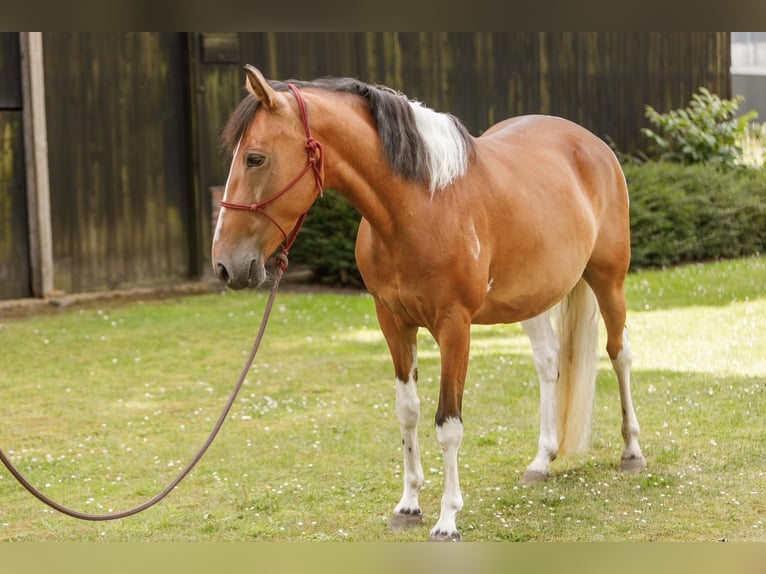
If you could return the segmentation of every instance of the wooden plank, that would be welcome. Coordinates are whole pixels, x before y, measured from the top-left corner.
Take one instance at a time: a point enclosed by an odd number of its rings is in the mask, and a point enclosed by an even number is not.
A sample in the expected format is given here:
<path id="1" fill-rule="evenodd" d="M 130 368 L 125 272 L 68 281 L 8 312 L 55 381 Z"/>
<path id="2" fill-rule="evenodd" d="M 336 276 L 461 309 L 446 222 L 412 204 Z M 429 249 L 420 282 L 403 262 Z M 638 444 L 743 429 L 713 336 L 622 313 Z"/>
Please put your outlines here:
<path id="1" fill-rule="evenodd" d="M 235 63 L 239 62 L 240 55 L 239 48 L 239 38 L 237 34 L 233 32 L 217 33 L 208 33 L 200 33 L 201 57 L 202 61 L 206 63 Z"/>
<path id="2" fill-rule="evenodd" d="M 25 298 L 31 296 L 29 238 L 27 215 L 26 182 L 21 87 L 21 73 L 19 39 L 19 33 L 0 33 L 0 88 L 0 300 L 5 299 Z"/>
<path id="3" fill-rule="evenodd" d="M 206 278 L 213 278 L 210 256 L 212 237 L 211 220 L 216 212 L 218 198 L 209 190 L 225 182 L 228 171 L 228 161 L 219 146 L 220 133 L 226 121 L 244 94 L 244 81 L 242 65 L 253 62 L 248 60 L 249 54 L 264 52 L 258 42 L 248 52 L 243 46 L 243 42 L 263 39 L 261 35 L 239 35 L 240 62 L 213 63 L 202 61 L 201 55 L 192 50 L 189 56 L 193 64 L 192 128 L 196 134 L 194 151 L 197 155 L 194 178 L 197 210 L 196 226 L 197 265 L 199 276 Z M 194 37 L 189 42 L 190 46 L 200 46 Z"/>
<path id="4" fill-rule="evenodd" d="M 22 99 L 19 46 L 19 33 L 13 32 L 0 32 L 0 79 L 0 110 L 4 109 L 9 110 L 19 110 L 22 106 Z"/>
<path id="5" fill-rule="evenodd" d="M 23 109 L 24 127 L 24 146 L 26 154 L 26 181 L 32 294 L 37 297 L 45 297 L 53 292 L 53 255 L 50 206 L 48 150 L 42 34 L 38 32 L 22 32 L 20 36 L 21 70 L 24 105 Z"/>
<path id="6" fill-rule="evenodd" d="M 187 136 L 189 140 L 189 165 L 198 167 L 189 170 L 189 182 L 191 210 L 195 215 L 189 225 L 190 265 L 190 275 L 211 280 L 214 276 L 210 265 L 210 230 L 206 223 L 210 207 L 208 197 L 202 193 L 200 164 L 203 147 L 200 135 L 201 120 L 203 116 L 202 100 L 204 93 L 200 75 L 199 33 L 190 32 L 185 35 L 187 61 L 188 65 L 187 92 L 186 98 L 189 106 Z"/>
<path id="7" fill-rule="evenodd" d="M 25 181 L 22 112 L 17 110 L 0 110 L 0 300 L 8 299 L 25 298 L 31 296 L 31 281 L 29 269 L 29 252 Z"/>

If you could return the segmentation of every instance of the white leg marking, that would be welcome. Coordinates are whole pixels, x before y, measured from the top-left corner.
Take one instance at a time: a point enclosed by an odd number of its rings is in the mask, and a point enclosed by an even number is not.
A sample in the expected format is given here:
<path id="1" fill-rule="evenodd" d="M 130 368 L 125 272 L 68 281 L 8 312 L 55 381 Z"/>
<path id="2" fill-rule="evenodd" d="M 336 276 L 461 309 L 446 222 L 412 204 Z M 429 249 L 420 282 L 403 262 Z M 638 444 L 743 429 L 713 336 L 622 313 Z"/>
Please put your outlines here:
<path id="1" fill-rule="evenodd" d="M 642 454 L 638 441 L 640 429 L 636 414 L 633 406 L 630 387 L 630 371 L 632 363 L 632 353 L 629 342 L 626 328 L 623 332 L 623 348 L 612 362 L 618 380 L 622 412 L 622 434 L 624 441 L 624 450 L 622 454 L 621 469 L 626 470 L 645 468 L 645 460 Z"/>
<path id="2" fill-rule="evenodd" d="M 534 361 L 540 385 L 540 433 L 538 445 L 538 451 L 533 461 L 526 469 L 522 482 L 529 483 L 540 481 L 548 476 L 550 463 L 555 459 L 558 453 L 558 440 L 556 410 L 556 382 L 558 378 L 558 368 L 559 342 L 550 322 L 549 313 L 546 312 L 534 318 L 521 323 L 531 343 Z"/>
<path id="3" fill-rule="evenodd" d="M 223 200 L 227 202 L 228 198 L 229 183 L 239 148 L 241 141 L 241 137 L 235 148 L 230 166 L 230 168 L 225 186 Z M 219 212 L 216 226 L 214 234 L 213 243 L 215 243 L 219 240 L 222 226 L 223 217 L 226 210 L 225 208 L 221 206 Z"/>
<path id="4" fill-rule="evenodd" d="M 431 537 L 441 539 L 452 539 L 459 540 L 460 536 L 456 526 L 456 516 L 463 506 L 463 500 L 459 485 L 458 468 L 458 451 L 462 441 L 463 433 L 463 424 L 458 418 L 449 418 L 442 425 L 435 428 L 438 441 L 442 449 L 444 461 L 444 490 L 442 499 L 440 516 L 435 526 L 431 531 Z"/>
<path id="5" fill-rule="evenodd" d="M 490 278 L 487 285 L 486 292 L 489 293 L 492 288 L 494 282 L 494 278 Z"/>
<path id="6" fill-rule="evenodd" d="M 415 366 L 414 364 L 408 382 L 396 380 L 396 411 L 400 426 L 404 459 L 404 491 L 401 499 L 395 508 L 395 514 L 401 514 L 419 516 L 421 512 L 418 499 L 419 493 L 424 481 L 424 476 L 420 459 L 417 430 L 420 414 L 420 401 L 417 394 L 417 388 L 414 376 Z"/>

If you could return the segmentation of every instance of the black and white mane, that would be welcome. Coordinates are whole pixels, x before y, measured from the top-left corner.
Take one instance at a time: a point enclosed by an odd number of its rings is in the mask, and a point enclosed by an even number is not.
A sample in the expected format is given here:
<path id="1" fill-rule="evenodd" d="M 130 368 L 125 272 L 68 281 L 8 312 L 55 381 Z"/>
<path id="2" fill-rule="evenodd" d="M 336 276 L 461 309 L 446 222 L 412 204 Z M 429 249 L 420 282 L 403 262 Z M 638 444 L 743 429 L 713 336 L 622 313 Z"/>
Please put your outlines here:
<path id="1" fill-rule="evenodd" d="M 288 91 L 287 83 L 292 83 L 299 88 L 317 88 L 335 92 L 358 95 L 368 102 L 370 111 L 378 132 L 384 153 L 393 171 L 408 180 L 426 184 L 432 192 L 445 187 L 466 173 L 469 158 L 473 151 L 473 140 L 465 127 L 452 115 L 434 111 L 396 91 L 384 86 L 368 84 L 352 78 L 325 78 L 312 81 L 268 82 L 276 91 Z M 221 144 L 230 155 L 253 118 L 261 102 L 249 93 L 242 101 L 230 118 L 222 133 Z"/>

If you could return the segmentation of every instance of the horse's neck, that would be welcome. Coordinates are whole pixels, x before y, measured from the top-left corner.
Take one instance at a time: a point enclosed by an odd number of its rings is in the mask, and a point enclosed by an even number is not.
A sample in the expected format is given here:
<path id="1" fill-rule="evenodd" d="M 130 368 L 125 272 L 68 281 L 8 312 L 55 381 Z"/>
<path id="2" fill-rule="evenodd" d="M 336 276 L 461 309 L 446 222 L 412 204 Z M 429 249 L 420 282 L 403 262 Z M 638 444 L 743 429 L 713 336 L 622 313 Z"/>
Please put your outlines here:
<path id="1" fill-rule="evenodd" d="M 326 101 L 314 116 L 322 119 L 312 128 L 325 151 L 325 187 L 337 191 L 346 198 L 380 234 L 392 233 L 402 222 L 398 221 L 400 214 L 417 210 L 417 204 L 429 195 L 428 189 L 417 189 L 418 185 L 408 182 L 394 174 L 383 154 L 378 135 L 372 120 L 361 105 L 335 105 Z"/>

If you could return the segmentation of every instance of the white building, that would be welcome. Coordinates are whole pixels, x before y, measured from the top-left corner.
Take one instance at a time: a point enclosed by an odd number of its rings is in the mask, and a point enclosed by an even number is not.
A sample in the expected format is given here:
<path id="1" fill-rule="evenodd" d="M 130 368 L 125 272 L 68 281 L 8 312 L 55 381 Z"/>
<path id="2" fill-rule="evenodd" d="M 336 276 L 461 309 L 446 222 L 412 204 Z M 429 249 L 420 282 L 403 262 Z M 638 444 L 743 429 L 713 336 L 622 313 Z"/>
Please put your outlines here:
<path id="1" fill-rule="evenodd" d="M 762 123 L 766 122 L 766 32 L 731 32 L 731 57 L 732 95 L 743 95 L 745 100 L 740 106 L 740 112 L 744 113 L 753 109 L 757 111 L 759 115 L 757 122 Z"/>

